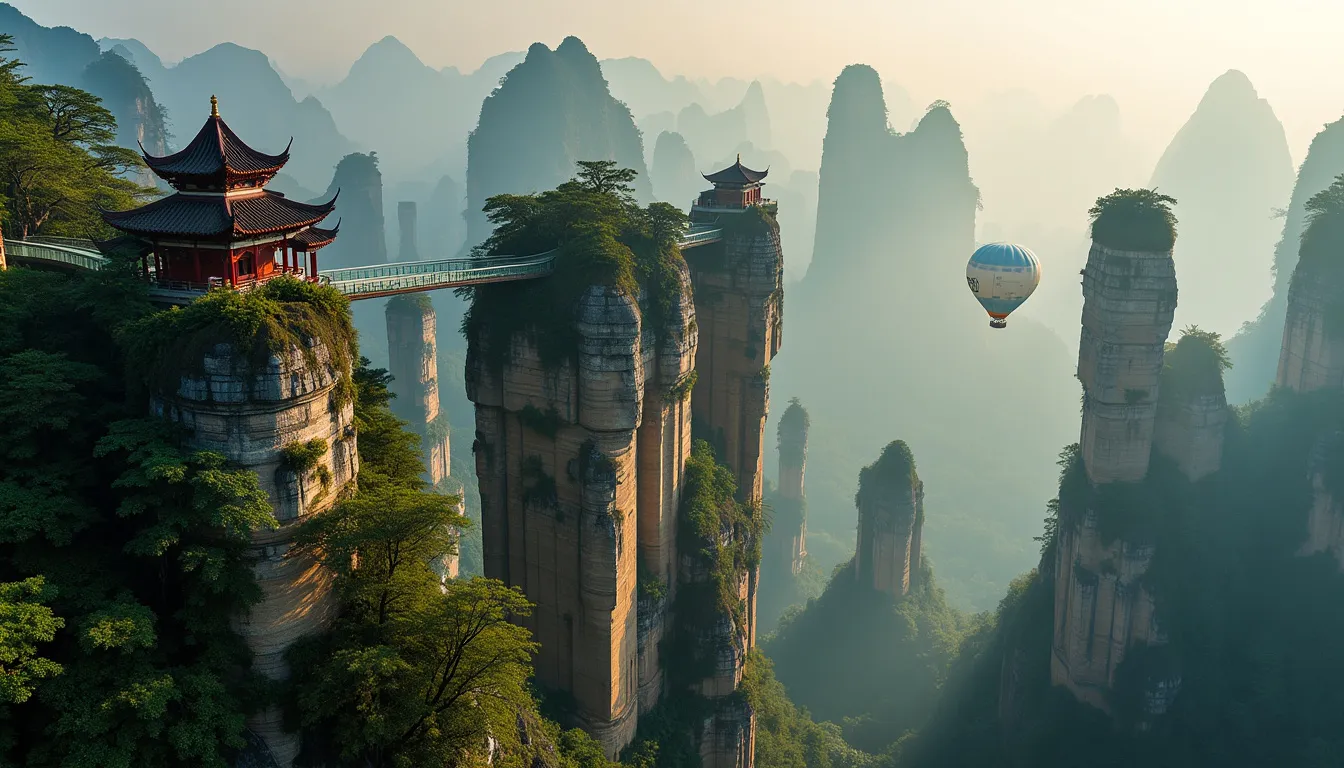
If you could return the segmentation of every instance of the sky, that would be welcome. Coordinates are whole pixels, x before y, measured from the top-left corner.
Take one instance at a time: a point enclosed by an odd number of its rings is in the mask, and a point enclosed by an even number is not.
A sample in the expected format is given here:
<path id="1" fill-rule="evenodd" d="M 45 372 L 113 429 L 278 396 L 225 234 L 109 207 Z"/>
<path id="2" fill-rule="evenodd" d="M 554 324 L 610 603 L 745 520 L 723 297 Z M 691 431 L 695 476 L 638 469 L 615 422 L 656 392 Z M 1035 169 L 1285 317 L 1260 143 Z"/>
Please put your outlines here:
<path id="1" fill-rule="evenodd" d="M 1344 27 L 1344 2 L 1333 0 L 943 0 L 780 0 L 751 3 L 631 0 L 378 0 L 8 0 L 42 25 L 69 25 L 97 37 L 136 37 L 170 63 L 226 40 L 264 51 L 288 74 L 321 84 L 338 80 L 368 44 L 394 34 L 430 65 L 475 69 L 486 57 L 541 41 L 553 46 L 567 35 L 578 35 L 599 58 L 638 56 L 649 59 L 665 73 L 709 78 L 770 76 L 793 81 L 832 80 L 846 63 L 867 62 L 911 92 L 917 102 L 979 100 L 989 91 L 1026 88 L 1057 110 L 1087 94 L 1108 93 L 1118 100 L 1128 128 L 1138 136 L 1165 143 L 1190 113 L 1210 81 L 1231 67 L 1245 72 L 1284 122 L 1295 162 L 1300 162 L 1313 134 L 1344 111 L 1344 47 L 1338 44 L 1338 30 Z"/>

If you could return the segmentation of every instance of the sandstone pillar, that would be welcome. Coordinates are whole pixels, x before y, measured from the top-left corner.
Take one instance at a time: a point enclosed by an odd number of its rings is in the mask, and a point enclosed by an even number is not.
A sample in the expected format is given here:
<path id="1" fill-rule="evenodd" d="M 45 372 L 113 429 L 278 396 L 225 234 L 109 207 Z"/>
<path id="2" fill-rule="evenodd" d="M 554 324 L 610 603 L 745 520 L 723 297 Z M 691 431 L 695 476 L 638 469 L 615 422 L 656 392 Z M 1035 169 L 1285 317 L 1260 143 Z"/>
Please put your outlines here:
<path id="1" fill-rule="evenodd" d="M 778 428 L 779 465 L 778 470 L 778 494 L 771 533 L 777 549 L 774 555 L 781 566 L 776 572 L 797 574 L 801 573 L 806 553 L 806 517 L 804 483 L 808 431 L 810 424 L 807 412 L 795 397 L 781 418 Z"/>
<path id="2" fill-rule="evenodd" d="M 468 338 L 467 391 L 478 412 L 475 454 L 481 494 L 485 574 L 521 588 L 537 606 L 525 623 L 541 647 L 534 664 L 539 683 L 573 694 L 580 724 L 600 742 L 611 759 L 633 740 L 639 712 L 654 705 L 662 692 L 662 667 L 656 652 L 666 618 L 667 595 L 654 597 L 653 579 L 672 589 L 676 574 L 676 519 L 685 461 L 690 449 L 689 415 L 682 384 L 690 377 L 697 344 L 693 310 L 688 298 L 675 302 L 665 328 L 646 327 L 637 302 L 614 289 L 593 285 L 580 303 L 577 354 L 561 365 L 544 365 L 536 348 L 524 335 L 496 342 L 487 329 Z M 494 354 L 493 343 L 509 344 L 507 355 Z"/>
<path id="3" fill-rule="evenodd" d="M 391 390 L 395 396 L 390 403 L 393 414 L 410 423 L 410 429 L 420 435 L 427 470 L 425 480 L 436 487 L 449 475 L 450 459 L 449 433 L 446 415 L 441 412 L 437 379 L 436 324 L 435 312 L 427 295 L 420 293 L 396 296 L 388 300 L 385 311 L 389 357 L 389 372 L 392 376 Z"/>
<path id="4" fill-rule="evenodd" d="M 421 259 L 418 248 L 417 211 L 417 204 L 412 201 L 400 201 L 398 205 L 399 247 L 397 261 L 417 261 Z"/>
<path id="5" fill-rule="evenodd" d="M 255 534 L 253 543 L 254 569 L 264 597 L 236 627 L 254 654 L 253 666 L 265 676 L 282 681 L 290 675 L 284 652 L 303 635 L 324 629 L 334 617 L 336 603 L 331 591 L 333 576 L 313 560 L 287 553 L 299 522 L 327 510 L 343 495 L 352 491 L 359 466 L 351 400 L 337 397 L 337 382 L 351 375 L 348 367 L 338 371 L 327 349 L 319 344 L 305 351 L 293 346 L 271 358 L 263 370 L 254 370 L 230 345 L 220 344 L 205 355 L 200 375 L 184 372 L 178 390 L 153 396 L 153 411 L 189 429 L 188 447 L 218 452 L 238 466 L 255 472 L 274 508 L 280 528 Z M 288 768 L 299 751 L 299 735 L 284 731 L 280 710 L 271 708 L 249 719 L 248 726 L 264 743 L 281 767 Z M 295 466 L 286 457 L 286 448 L 318 441 L 326 449 L 313 465 Z"/>
<path id="6" fill-rule="evenodd" d="M 878 460 L 861 471 L 856 502 L 858 509 L 858 532 L 855 559 L 855 574 L 860 583 L 895 597 L 907 595 L 918 573 L 923 512 L 923 486 L 916 473 L 913 456 L 904 441 L 895 441 L 886 447 Z"/>

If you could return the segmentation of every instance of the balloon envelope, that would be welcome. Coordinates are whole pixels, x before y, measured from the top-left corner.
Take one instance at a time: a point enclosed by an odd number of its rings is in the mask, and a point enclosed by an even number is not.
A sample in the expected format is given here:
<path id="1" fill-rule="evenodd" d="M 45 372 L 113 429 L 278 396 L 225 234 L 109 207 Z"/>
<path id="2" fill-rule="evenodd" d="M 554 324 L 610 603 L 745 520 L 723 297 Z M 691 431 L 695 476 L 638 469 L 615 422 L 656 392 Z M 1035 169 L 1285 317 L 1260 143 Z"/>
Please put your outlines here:
<path id="1" fill-rule="evenodd" d="M 968 263 L 966 276 L 969 288 L 991 318 L 991 327 L 1005 328 L 1007 316 L 1028 299 L 1039 283 L 1041 271 L 1037 256 L 1024 246 L 992 242 L 977 249 Z"/>

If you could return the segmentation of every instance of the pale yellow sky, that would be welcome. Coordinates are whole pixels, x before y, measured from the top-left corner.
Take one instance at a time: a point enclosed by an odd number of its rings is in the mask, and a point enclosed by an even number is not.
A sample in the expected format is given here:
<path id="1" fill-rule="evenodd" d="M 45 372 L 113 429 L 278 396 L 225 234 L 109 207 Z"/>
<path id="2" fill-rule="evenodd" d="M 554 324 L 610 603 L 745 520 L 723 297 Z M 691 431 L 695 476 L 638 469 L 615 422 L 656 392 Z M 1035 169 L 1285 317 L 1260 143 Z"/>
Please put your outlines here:
<path id="1" fill-rule="evenodd" d="M 581 37 L 599 58 L 639 56 L 652 60 L 665 74 L 749 77 L 768 74 L 788 80 L 831 80 L 845 64 L 864 61 L 907 88 L 919 105 L 942 97 L 953 103 L 979 100 L 986 91 L 1020 87 L 1035 92 L 1046 105 L 1059 108 L 1089 93 L 1111 93 L 1118 101 L 1128 128 L 1145 144 L 1164 143 L 1187 117 L 1208 83 L 1228 68 L 1242 69 L 1271 103 L 1286 127 L 1295 162 L 1299 163 L 1314 132 L 1344 112 L 1344 49 L 1338 37 L 1344 26 L 1344 0 L 846 0 L 756 0 L 752 2 L 617 0 L 144 0 L 8 0 L 43 25 L 70 25 L 95 36 L 137 37 L 170 62 L 227 40 L 265 51 L 288 73 L 321 82 L 338 79 L 364 48 L 387 34 L 396 35 L 430 65 L 474 69 L 488 56 L 541 41 L 553 45 L 568 33 Z"/>

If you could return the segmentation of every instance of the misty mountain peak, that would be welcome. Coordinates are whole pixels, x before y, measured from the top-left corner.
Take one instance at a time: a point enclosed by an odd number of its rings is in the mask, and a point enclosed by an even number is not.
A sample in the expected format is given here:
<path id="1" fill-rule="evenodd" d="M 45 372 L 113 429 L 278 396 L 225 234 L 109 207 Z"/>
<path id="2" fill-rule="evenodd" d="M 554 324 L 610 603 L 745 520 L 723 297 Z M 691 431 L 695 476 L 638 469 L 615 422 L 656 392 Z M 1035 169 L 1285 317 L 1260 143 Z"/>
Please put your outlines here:
<path id="1" fill-rule="evenodd" d="M 845 67 L 835 81 L 832 98 L 827 115 L 833 128 L 840 124 L 852 130 L 861 130 L 886 132 L 888 128 L 887 111 L 880 78 L 875 69 L 868 65 L 854 64 Z"/>
<path id="2" fill-rule="evenodd" d="M 424 64 L 412 50 L 394 36 L 388 35 L 367 48 L 351 67 L 351 75 L 355 74 L 361 70 L 398 71 L 425 69 Z"/>

